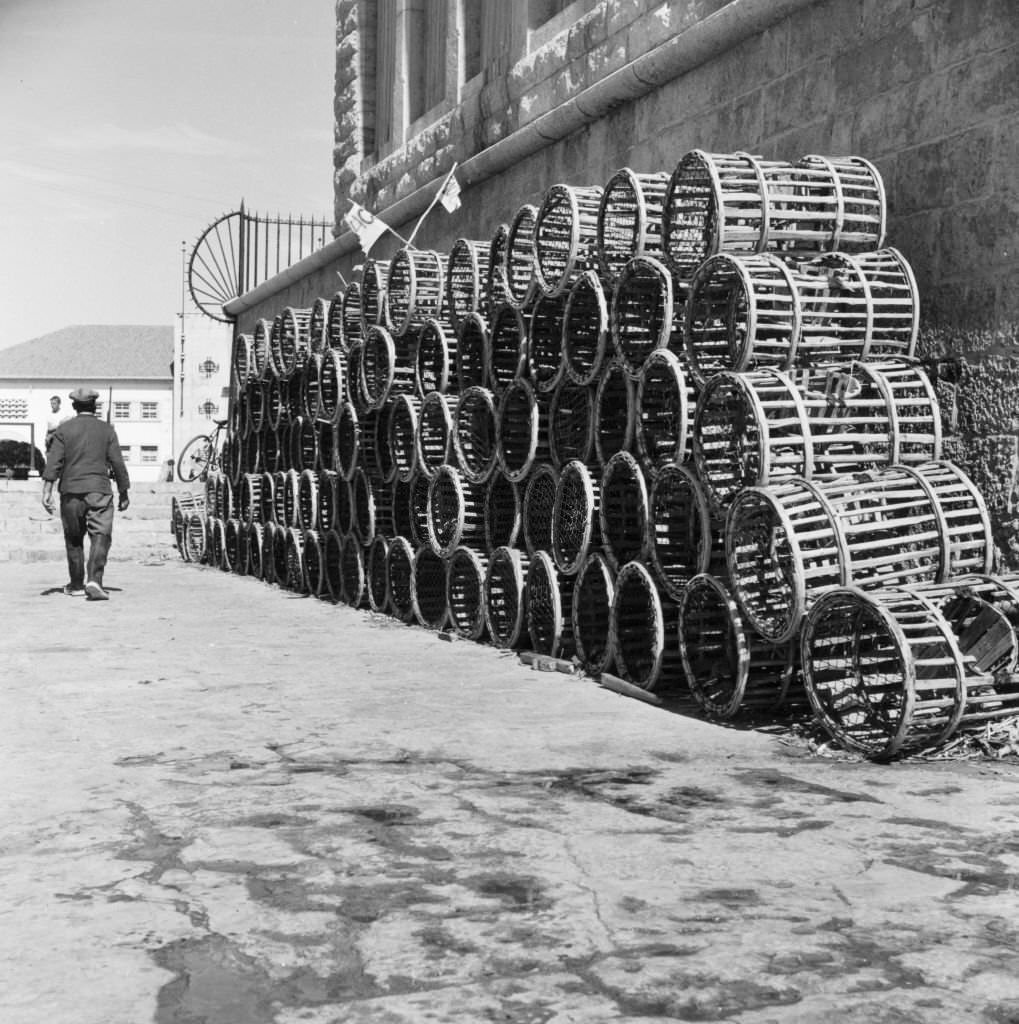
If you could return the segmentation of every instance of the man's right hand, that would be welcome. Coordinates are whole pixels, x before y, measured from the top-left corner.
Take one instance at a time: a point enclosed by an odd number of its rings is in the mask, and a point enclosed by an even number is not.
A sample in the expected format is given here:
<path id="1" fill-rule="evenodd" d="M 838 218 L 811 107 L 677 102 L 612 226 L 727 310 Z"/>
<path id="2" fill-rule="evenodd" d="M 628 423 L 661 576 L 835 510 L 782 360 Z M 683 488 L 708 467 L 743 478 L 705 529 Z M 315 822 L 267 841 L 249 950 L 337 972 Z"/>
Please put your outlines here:
<path id="1" fill-rule="evenodd" d="M 128 508 L 130 503 L 129 495 L 126 491 L 119 494 L 118 505 L 118 511 L 124 511 Z"/>

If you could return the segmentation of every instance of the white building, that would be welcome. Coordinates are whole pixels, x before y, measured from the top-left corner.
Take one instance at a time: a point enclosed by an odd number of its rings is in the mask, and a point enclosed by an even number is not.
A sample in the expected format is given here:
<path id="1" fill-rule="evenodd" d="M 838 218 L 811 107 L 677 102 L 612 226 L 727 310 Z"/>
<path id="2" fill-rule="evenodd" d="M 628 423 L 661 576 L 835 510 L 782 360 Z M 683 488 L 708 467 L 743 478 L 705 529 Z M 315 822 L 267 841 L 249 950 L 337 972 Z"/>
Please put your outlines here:
<path id="1" fill-rule="evenodd" d="M 173 384 L 174 330 L 172 326 L 130 325 L 73 325 L 0 351 L 0 440 L 28 441 L 43 451 L 47 420 L 51 418 L 50 397 L 56 395 L 62 399 L 62 414 L 73 415 L 68 392 L 80 386 L 93 388 L 100 393 L 99 414 L 115 426 L 132 482 L 152 482 L 168 478 L 167 462 L 173 458 Z"/>

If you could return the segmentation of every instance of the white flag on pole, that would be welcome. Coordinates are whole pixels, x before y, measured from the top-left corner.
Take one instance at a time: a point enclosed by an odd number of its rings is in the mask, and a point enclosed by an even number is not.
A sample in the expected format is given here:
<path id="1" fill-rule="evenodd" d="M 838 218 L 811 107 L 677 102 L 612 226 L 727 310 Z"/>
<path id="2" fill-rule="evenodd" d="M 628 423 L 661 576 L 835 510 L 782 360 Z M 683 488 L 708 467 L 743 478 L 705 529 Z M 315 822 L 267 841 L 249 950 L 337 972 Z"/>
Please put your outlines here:
<path id="1" fill-rule="evenodd" d="M 461 189 L 455 175 L 451 173 L 439 196 L 439 201 L 450 214 L 461 207 L 460 193 Z"/>
<path id="2" fill-rule="evenodd" d="M 351 208 L 344 216 L 344 222 L 357 236 L 362 249 L 366 254 L 381 235 L 388 231 L 388 225 L 369 211 L 350 199 Z"/>

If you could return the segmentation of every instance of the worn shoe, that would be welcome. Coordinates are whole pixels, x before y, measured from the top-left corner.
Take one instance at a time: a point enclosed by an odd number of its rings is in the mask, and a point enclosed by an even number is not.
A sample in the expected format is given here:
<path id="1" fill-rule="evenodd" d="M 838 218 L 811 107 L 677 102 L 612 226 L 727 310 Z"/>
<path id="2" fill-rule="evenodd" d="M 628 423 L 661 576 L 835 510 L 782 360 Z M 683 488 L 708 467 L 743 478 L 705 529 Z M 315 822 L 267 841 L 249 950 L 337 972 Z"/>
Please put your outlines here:
<path id="1" fill-rule="evenodd" d="M 108 600 L 109 598 L 108 594 L 98 582 L 90 580 L 85 585 L 85 592 L 89 600 L 97 601 Z"/>
<path id="2" fill-rule="evenodd" d="M 63 587 L 63 593 L 67 596 L 80 597 L 85 595 L 85 589 L 80 586 L 75 586 L 68 584 Z"/>

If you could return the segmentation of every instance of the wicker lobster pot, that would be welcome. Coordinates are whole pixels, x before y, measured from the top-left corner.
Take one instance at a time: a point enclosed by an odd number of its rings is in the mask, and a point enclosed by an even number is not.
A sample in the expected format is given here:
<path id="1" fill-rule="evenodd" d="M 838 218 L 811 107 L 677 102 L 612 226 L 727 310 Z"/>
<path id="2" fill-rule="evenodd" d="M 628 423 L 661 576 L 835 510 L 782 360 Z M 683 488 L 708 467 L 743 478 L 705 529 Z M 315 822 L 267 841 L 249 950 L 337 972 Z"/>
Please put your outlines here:
<path id="1" fill-rule="evenodd" d="M 321 409 L 321 391 L 322 357 L 320 353 L 309 353 L 302 377 L 302 389 L 300 407 L 300 412 L 305 418 L 314 422 L 319 418 Z"/>
<path id="2" fill-rule="evenodd" d="M 968 686 L 986 686 L 990 679 L 963 656 L 949 623 L 933 604 L 906 590 L 894 587 L 868 592 L 855 587 L 838 588 L 822 596 L 811 609 L 802 628 L 801 649 L 806 690 L 815 715 L 827 731 L 842 744 L 879 761 L 943 743 L 956 731 L 964 711 Z"/>
<path id="3" fill-rule="evenodd" d="M 910 267 L 897 250 L 888 249 L 858 258 L 837 252 L 792 266 L 770 254 L 741 256 L 717 255 L 704 262 L 693 276 L 683 322 L 683 338 L 692 371 L 699 380 L 720 371 L 836 365 L 855 360 L 884 360 L 913 357 L 919 321 L 918 291 Z"/>
<path id="4" fill-rule="evenodd" d="M 661 589 L 673 601 L 680 600 L 686 586 L 693 577 L 706 572 L 725 573 L 724 528 L 712 518 L 709 502 L 702 483 L 688 466 L 667 466 L 654 477 L 649 497 L 647 560 Z"/>
<path id="5" fill-rule="evenodd" d="M 285 532 L 283 542 L 285 570 L 281 576 L 278 572 L 278 580 L 284 588 L 295 593 L 306 593 L 308 589 L 304 573 L 303 553 L 305 545 L 305 532 L 295 527 L 288 527 Z M 278 568 L 282 567 L 278 561 Z"/>
<path id="6" fill-rule="evenodd" d="M 252 523 L 247 525 L 247 542 L 246 546 L 248 557 L 247 574 L 257 579 L 264 579 L 264 570 L 262 559 L 264 526 L 260 523 Z"/>
<path id="7" fill-rule="evenodd" d="M 535 230 L 538 211 L 534 205 L 525 204 L 517 210 L 507 230 L 504 251 L 504 277 L 508 294 L 505 300 L 522 309 L 532 304 L 539 291 L 536 275 L 535 246 Z M 490 296 L 490 310 L 495 308 L 494 296 Z"/>
<path id="8" fill-rule="evenodd" d="M 261 491 L 263 480 L 262 474 L 245 473 L 241 479 L 238 502 L 241 521 L 248 523 L 261 521 L 262 510 Z"/>
<path id="9" fill-rule="evenodd" d="M 275 521 L 276 510 L 275 505 L 276 473 L 264 471 L 261 475 L 259 486 L 259 502 L 260 506 L 258 521 L 262 523 Z"/>
<path id="10" fill-rule="evenodd" d="M 298 497 L 300 482 L 300 472 L 295 469 L 289 469 L 283 476 L 282 487 L 278 489 L 277 494 L 282 500 L 282 507 L 277 507 L 276 521 L 280 525 L 286 527 L 297 527 L 299 523 Z"/>
<path id="11" fill-rule="evenodd" d="M 346 363 L 338 350 L 329 349 L 322 355 L 319 376 L 319 395 L 318 418 L 334 426 L 338 420 L 344 397 L 346 386 L 345 381 Z"/>
<path id="12" fill-rule="evenodd" d="M 361 544 L 366 546 L 370 544 L 377 532 L 377 514 L 379 504 L 376 493 L 376 486 L 362 467 L 358 467 L 350 483 L 350 488 L 352 515 L 352 533 Z"/>
<path id="13" fill-rule="evenodd" d="M 727 505 L 742 487 L 780 482 L 789 476 L 811 480 L 895 464 L 921 464 L 941 457 L 941 417 L 935 393 L 925 373 L 916 366 L 857 365 L 805 374 L 799 381 L 780 371 L 769 369 L 741 373 L 719 372 L 707 383 L 698 402 L 693 430 L 695 463 L 712 500 L 718 508 Z"/>
<path id="14" fill-rule="evenodd" d="M 367 589 L 364 565 L 364 549 L 356 536 L 352 533 L 343 537 L 340 550 L 341 582 L 340 600 L 344 603 L 355 608 L 364 607 L 367 601 Z"/>
<path id="15" fill-rule="evenodd" d="M 599 212 L 603 191 L 602 186 L 571 186 L 557 183 L 547 190 L 536 218 L 534 233 L 535 271 L 538 286 L 545 295 L 562 295 L 581 274 L 596 267 Z"/>
<path id="16" fill-rule="evenodd" d="M 206 515 L 194 511 L 187 517 L 184 538 L 184 548 L 187 560 L 197 563 L 205 562 L 208 556 L 207 543 Z"/>
<path id="17" fill-rule="evenodd" d="M 381 261 L 367 258 L 363 265 L 359 291 L 360 335 L 365 336 L 371 326 L 390 327 L 387 317 L 386 285 L 390 265 L 388 261 Z M 348 338 L 348 344 L 353 345 L 352 339 Z"/>
<path id="18" fill-rule="evenodd" d="M 387 585 L 390 613 L 396 618 L 404 622 L 411 622 L 414 618 L 414 549 L 405 537 L 395 537 L 389 545 L 387 563 Z"/>
<path id="19" fill-rule="evenodd" d="M 488 328 L 484 319 L 479 314 L 469 314 L 460 321 L 457 333 L 456 348 L 456 388 L 461 394 L 471 387 L 482 387 L 487 386 L 490 374 L 490 348 Z"/>
<path id="20" fill-rule="evenodd" d="M 251 381 L 257 379 L 258 375 L 254 362 L 253 339 L 251 335 L 239 333 L 233 337 L 231 349 L 231 366 L 233 377 L 238 387 L 244 387 Z"/>
<path id="21" fill-rule="evenodd" d="M 403 481 L 398 478 L 393 482 L 392 491 L 392 509 L 391 516 L 393 537 L 401 536 L 409 538 L 414 534 L 413 515 L 411 504 L 415 486 L 417 481 L 422 478 L 421 473 L 416 473 L 409 481 Z M 427 532 L 425 523 L 425 533 Z"/>
<path id="22" fill-rule="evenodd" d="M 273 428 L 267 427 L 261 432 L 260 439 L 261 462 L 263 473 L 275 473 L 283 470 L 284 456 L 279 433 Z"/>
<path id="23" fill-rule="evenodd" d="M 266 424 L 266 413 L 267 385 L 257 381 L 250 381 L 247 387 L 245 404 L 247 413 L 246 431 L 250 433 L 261 433 Z"/>
<path id="24" fill-rule="evenodd" d="M 323 297 L 318 297 L 312 302 L 308 327 L 308 335 L 309 349 L 312 354 L 323 354 L 330 346 L 328 326 L 331 301 Z"/>
<path id="25" fill-rule="evenodd" d="M 636 386 L 619 360 L 614 358 L 607 366 L 598 384 L 595 394 L 595 449 L 598 462 L 604 466 L 616 453 L 632 449 L 635 443 L 636 423 Z"/>
<path id="26" fill-rule="evenodd" d="M 455 242 L 448 255 L 445 280 L 446 294 L 446 307 L 451 326 L 456 330 L 462 318 L 471 313 L 485 313 L 485 287 L 488 276 L 491 242 L 460 238 Z"/>
<path id="27" fill-rule="evenodd" d="M 319 437 L 316 423 L 303 417 L 297 417 L 288 429 L 288 463 L 291 468 L 298 470 L 311 469 L 319 465 Z"/>
<path id="28" fill-rule="evenodd" d="M 580 276 L 569 290 L 564 313 L 562 340 L 565 373 L 574 384 L 584 386 L 596 382 L 602 373 L 609 337 L 609 307 L 600 281 L 594 272 L 586 272 Z"/>
<path id="29" fill-rule="evenodd" d="M 316 527 L 322 535 L 336 528 L 337 518 L 337 492 L 339 477 L 335 471 L 327 470 L 321 472 L 318 479 L 317 494 Z"/>
<path id="30" fill-rule="evenodd" d="M 284 416 L 280 420 L 289 423 L 294 422 L 302 413 L 304 401 L 305 373 L 305 366 L 303 365 L 294 371 L 286 380 L 281 382 L 281 398 L 286 407 Z"/>
<path id="31" fill-rule="evenodd" d="M 292 307 L 286 307 L 281 316 L 280 330 L 273 341 L 277 345 L 276 358 L 280 378 L 288 379 L 304 365 L 310 352 L 309 330 L 311 313 L 310 309 L 296 309 Z"/>
<path id="32" fill-rule="evenodd" d="M 279 527 L 271 521 L 262 524 L 260 560 L 261 579 L 270 584 L 275 583 L 275 541 Z M 249 564 L 251 558 L 249 549 Z"/>
<path id="33" fill-rule="evenodd" d="M 262 469 L 261 440 L 261 434 L 254 432 L 249 432 L 235 442 L 239 460 L 237 467 L 237 480 L 239 485 L 241 477 L 246 473 L 260 473 Z"/>
<path id="34" fill-rule="evenodd" d="M 411 481 L 408 505 L 410 530 L 408 535 L 415 549 L 421 545 L 429 542 L 429 531 L 428 526 L 430 510 L 430 503 L 429 499 L 431 483 L 431 479 L 422 474 L 418 474 Z"/>
<path id="35" fill-rule="evenodd" d="M 330 347 L 345 355 L 353 343 L 361 338 L 363 331 L 362 324 L 361 287 L 358 281 L 352 280 L 345 287 L 338 301 L 334 299 L 330 317 Z"/>
<path id="36" fill-rule="evenodd" d="M 668 263 L 678 278 L 689 279 L 699 264 L 716 253 L 743 254 L 780 250 L 787 253 L 830 251 L 845 247 L 860 251 L 880 248 L 884 239 L 885 199 L 881 176 L 869 162 L 853 157 L 836 160 L 809 156 L 797 165 L 776 161 L 764 161 L 747 153 L 711 154 L 695 149 L 683 157 L 671 176 L 663 208 L 663 246 Z"/>
<path id="37" fill-rule="evenodd" d="M 574 652 L 572 608 L 575 579 L 557 571 L 550 555 L 545 551 L 535 551 L 527 571 L 525 587 L 526 599 L 526 620 L 533 651 L 555 658 L 571 658 Z"/>
<path id="38" fill-rule="evenodd" d="M 606 464 L 602 474 L 600 491 L 599 522 L 603 551 L 610 566 L 617 571 L 621 565 L 643 557 L 647 546 L 649 514 L 648 494 L 644 474 L 635 458 L 627 452 L 617 452 Z"/>
<path id="39" fill-rule="evenodd" d="M 417 470 L 418 448 L 419 413 L 421 402 L 416 396 L 406 395 L 399 395 L 394 399 L 388 423 L 390 455 L 396 468 L 396 477 L 407 482 Z"/>
<path id="40" fill-rule="evenodd" d="M 484 316 L 496 305 L 511 300 L 508 272 L 508 254 L 509 228 L 507 224 L 503 223 L 498 225 L 489 244 L 488 257 L 488 269 L 485 276 L 482 303 L 478 311 Z"/>
<path id="41" fill-rule="evenodd" d="M 673 643 L 667 623 L 674 623 L 676 607 L 673 602 L 662 599 L 647 568 L 637 560 L 622 564 L 616 576 L 610 616 L 610 635 L 616 670 L 620 677 L 633 685 L 649 691 L 675 692 L 686 688 L 679 647 Z"/>
<path id="42" fill-rule="evenodd" d="M 320 419 L 316 424 L 318 455 L 318 468 L 320 472 L 335 471 L 337 465 L 336 450 L 336 426 Z"/>
<path id="43" fill-rule="evenodd" d="M 389 319 L 394 335 L 402 336 L 410 332 L 416 332 L 428 318 L 438 319 L 444 314 L 444 271 L 442 255 L 436 251 L 404 247 L 397 252 L 389 265 L 386 289 L 386 301 Z"/>
<path id="44" fill-rule="evenodd" d="M 500 397 L 514 380 L 521 378 L 527 371 L 527 334 L 524 316 L 519 309 L 510 304 L 502 304 L 493 310 L 489 327 L 488 356 L 488 379 L 491 389 L 496 396 Z"/>
<path id="45" fill-rule="evenodd" d="M 441 466 L 429 484 L 428 493 L 428 542 L 435 554 L 441 557 L 449 557 L 457 547 L 463 544 L 481 549 L 485 542 L 485 488 L 466 480 L 454 467 Z"/>
<path id="46" fill-rule="evenodd" d="M 524 493 L 522 514 L 523 522 L 523 538 L 528 555 L 533 556 L 538 551 L 550 552 L 552 548 L 552 529 L 555 500 L 558 484 L 558 472 L 549 464 L 539 464 L 529 478 Z"/>
<path id="47" fill-rule="evenodd" d="M 652 353 L 660 349 L 682 351 L 680 314 L 682 307 L 675 296 L 672 277 L 665 265 L 653 257 L 639 256 L 630 260 L 620 273 L 613 289 L 609 321 L 614 350 L 632 378 L 637 379 L 645 362 Z"/>
<path id="48" fill-rule="evenodd" d="M 319 494 L 319 478 L 318 473 L 312 470 L 303 470 L 298 479 L 297 511 L 298 527 L 305 531 L 318 528 Z"/>
<path id="49" fill-rule="evenodd" d="M 556 486 L 551 529 L 551 552 L 558 570 L 565 575 L 576 575 L 587 559 L 590 549 L 600 542 L 598 513 L 600 486 L 583 463 L 575 460 L 562 467 Z"/>
<path id="50" fill-rule="evenodd" d="M 517 545 L 522 525 L 522 498 L 520 486 L 511 480 L 501 471 L 496 471 L 490 477 L 486 485 L 484 513 L 485 546 L 484 550 L 489 553 L 500 547 L 506 546 L 513 547 Z"/>
<path id="51" fill-rule="evenodd" d="M 537 395 L 529 382 L 519 378 L 506 388 L 499 404 L 497 421 L 498 441 L 497 456 L 500 468 L 511 481 L 519 483 L 527 477 L 535 465 L 549 461 L 549 399 L 547 395 Z"/>
<path id="52" fill-rule="evenodd" d="M 252 331 L 250 352 L 251 370 L 256 379 L 264 381 L 273 373 L 270 356 L 270 342 L 272 334 L 272 322 L 266 319 L 258 319 Z"/>
<path id="53" fill-rule="evenodd" d="M 983 500 L 971 481 L 954 464 L 942 462 L 915 467 L 894 467 L 855 477 L 813 483 L 796 479 L 769 488 L 748 488 L 739 493 L 729 512 L 726 527 L 727 560 L 734 593 L 750 624 L 766 639 L 780 644 L 794 636 L 811 603 L 827 590 L 849 585 L 871 588 L 943 580 L 968 573 L 989 571 L 993 550 L 989 520 Z"/>
<path id="54" fill-rule="evenodd" d="M 266 383 L 264 412 L 265 426 L 272 431 L 278 431 L 284 423 L 285 412 L 283 395 L 280 382 L 277 378 L 273 377 Z"/>
<path id="55" fill-rule="evenodd" d="M 230 571 L 239 575 L 246 575 L 248 566 L 248 552 L 247 548 L 248 534 L 245 525 L 237 519 L 231 519 L 226 522 L 225 529 L 225 547 Z"/>
<path id="56" fill-rule="evenodd" d="M 457 407 L 457 399 L 448 397 L 438 392 L 430 392 L 422 401 L 418 418 L 417 441 L 418 448 L 417 467 L 429 479 L 433 477 L 440 466 L 455 461 L 453 439 L 454 419 Z"/>
<path id="57" fill-rule="evenodd" d="M 272 577 L 275 584 L 285 589 L 289 587 L 290 559 L 290 554 L 288 550 L 288 527 L 280 525 L 274 531 L 272 541 Z"/>
<path id="58" fill-rule="evenodd" d="M 343 478 L 349 482 L 360 462 L 361 428 L 357 411 L 353 403 L 348 401 L 342 404 L 337 422 L 335 437 L 335 454 L 337 470 Z"/>
<path id="59" fill-rule="evenodd" d="M 365 559 L 366 589 L 369 606 L 373 612 L 386 614 L 389 609 L 389 587 L 388 572 L 390 540 L 381 535 L 376 535 L 368 549 Z"/>
<path id="60" fill-rule="evenodd" d="M 399 394 L 413 394 L 416 389 L 416 367 L 406 344 L 397 345 L 390 333 L 382 327 L 372 327 L 366 332 L 359 370 L 363 397 L 369 409 L 378 410 L 391 398 Z"/>
<path id="61" fill-rule="evenodd" d="M 787 712 L 806 703 L 798 671 L 798 645 L 792 641 L 780 646 L 763 642 L 747 629 L 737 605 L 723 582 L 705 572 L 694 577 L 683 590 L 678 608 L 678 636 L 683 668 L 692 695 L 709 718 L 724 721 L 739 716 L 755 717 Z"/>
<path id="62" fill-rule="evenodd" d="M 283 528 L 291 524 L 287 519 L 287 473 L 283 471 L 278 471 L 273 474 L 273 486 L 271 490 L 273 505 L 272 521 Z"/>
<path id="63" fill-rule="evenodd" d="M 413 572 L 414 576 L 413 603 L 414 614 L 419 624 L 429 629 L 440 630 L 445 626 L 447 617 L 446 587 L 447 579 L 446 562 L 427 544 L 419 547 L 414 555 Z"/>
<path id="64" fill-rule="evenodd" d="M 342 598 L 342 536 L 338 531 L 332 530 L 325 534 L 323 540 L 323 558 L 325 590 L 330 600 L 334 603 L 338 603 Z"/>
<path id="65" fill-rule="evenodd" d="M 528 641 L 526 611 L 526 578 L 530 563 L 529 557 L 513 547 L 504 546 L 496 549 L 492 552 L 485 575 L 484 602 L 486 622 L 493 645 L 498 648 L 507 649 L 525 645 Z"/>
<path id="66" fill-rule="evenodd" d="M 480 640 L 484 634 L 486 626 L 484 596 L 487 562 L 485 557 L 467 546 L 460 546 L 452 554 L 447 564 L 446 594 L 447 619 L 455 633 L 465 639 Z"/>
<path id="67" fill-rule="evenodd" d="M 312 529 L 304 532 L 304 546 L 302 552 L 302 570 L 307 592 L 314 597 L 320 597 L 327 588 L 325 582 L 325 573 L 324 554 L 321 537 L 317 530 Z"/>
<path id="68" fill-rule="evenodd" d="M 483 387 L 471 387 L 462 393 L 457 404 L 453 438 L 459 466 L 467 480 L 473 483 L 484 483 L 496 467 L 499 443 L 498 419 L 493 392 Z"/>
<path id="69" fill-rule="evenodd" d="M 370 411 L 362 418 L 360 438 L 360 464 L 371 477 L 386 483 L 392 483 L 396 478 L 397 469 L 390 443 L 390 424 L 395 405 L 395 398 L 377 411 Z"/>
<path id="70" fill-rule="evenodd" d="M 527 322 L 527 369 L 531 382 L 539 393 L 555 392 L 565 374 L 565 352 L 563 337 L 567 296 L 552 297 L 541 295 L 535 302 Z"/>
<path id="71" fill-rule="evenodd" d="M 592 552 L 585 560 L 577 576 L 572 607 L 572 622 L 577 656 L 588 674 L 597 675 L 608 670 L 613 660 L 611 633 L 611 614 L 615 585 L 615 573 L 600 553 Z"/>
<path id="72" fill-rule="evenodd" d="M 342 535 L 352 532 L 354 527 L 354 501 L 350 483 L 337 475 L 336 486 L 335 529 Z"/>
<path id="73" fill-rule="evenodd" d="M 646 468 L 653 474 L 666 467 L 679 465 L 691 457 L 693 434 L 692 429 L 696 397 L 692 383 L 688 381 L 679 358 L 670 350 L 660 349 L 652 353 L 644 363 L 637 385 L 636 400 L 636 437 L 637 447 Z"/>
<path id="74" fill-rule="evenodd" d="M 189 516 L 193 513 L 205 514 L 206 509 L 206 497 L 204 493 L 185 492 L 171 496 L 170 532 L 177 534 Z"/>
<path id="75" fill-rule="evenodd" d="M 418 334 L 415 356 L 415 389 L 419 398 L 424 399 L 433 392 L 445 393 L 449 391 L 457 392 L 459 388 L 455 373 L 457 346 L 456 335 L 452 333 L 438 320 L 431 319 L 425 321 Z"/>
<path id="76" fill-rule="evenodd" d="M 596 245 L 601 275 L 609 285 L 613 285 L 627 263 L 635 256 L 662 257 L 662 215 L 669 177 L 666 173 L 639 174 L 628 168 L 623 168 L 614 174 L 605 187 L 600 203 L 597 224 Z"/>
<path id="77" fill-rule="evenodd" d="M 226 560 L 226 547 L 225 524 L 220 517 L 210 516 L 207 520 L 207 549 L 209 553 L 209 562 L 213 567 L 228 571 L 228 564 Z"/>
<path id="78" fill-rule="evenodd" d="M 595 390 L 591 387 L 566 385 L 560 387 L 553 393 L 549 413 L 549 457 L 555 469 L 561 469 L 565 463 L 575 459 L 591 466 L 596 461 L 595 442 Z"/>

